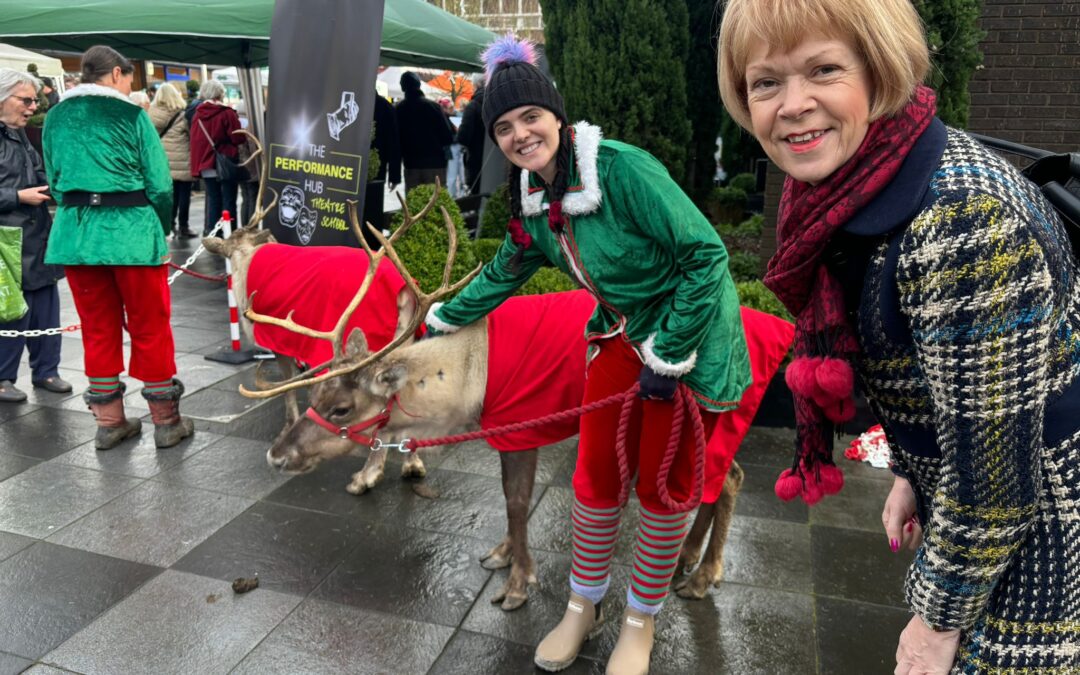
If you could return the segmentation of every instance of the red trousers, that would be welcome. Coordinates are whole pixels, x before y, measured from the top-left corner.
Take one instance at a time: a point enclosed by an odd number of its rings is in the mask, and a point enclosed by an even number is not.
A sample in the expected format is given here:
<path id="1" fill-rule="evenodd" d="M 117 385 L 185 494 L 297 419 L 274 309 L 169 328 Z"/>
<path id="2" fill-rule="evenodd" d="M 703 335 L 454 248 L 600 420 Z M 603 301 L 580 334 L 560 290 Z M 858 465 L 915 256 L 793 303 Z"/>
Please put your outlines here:
<path id="1" fill-rule="evenodd" d="M 173 337 L 170 324 L 170 297 L 166 265 L 152 266 L 66 266 L 65 272 L 82 325 L 85 370 L 88 377 L 112 377 L 123 372 L 122 332 L 126 313 L 126 328 L 131 338 L 131 356 L 129 372 L 132 377 L 145 382 L 160 382 L 170 380 L 176 373 Z"/>
<path id="2" fill-rule="evenodd" d="M 587 507 L 600 509 L 617 507 L 621 486 L 616 449 L 616 439 L 622 407 L 617 404 L 582 415 L 578 455 L 573 484 L 576 499 Z M 634 405 L 627 437 L 627 457 L 631 476 L 638 471 L 636 491 L 641 503 L 652 512 L 665 514 L 670 512 L 658 496 L 657 475 L 669 442 L 674 404 L 669 401 L 651 401 L 637 400 Z M 638 379 L 642 366 L 640 359 L 624 338 L 616 337 L 600 342 L 600 351 L 589 366 L 583 403 L 593 402 L 629 389 Z M 692 495 L 695 440 L 688 414 L 684 420 L 680 445 L 668 477 L 667 485 L 670 498 L 682 503 Z M 707 440 L 710 436 L 719 414 L 700 409 Z"/>

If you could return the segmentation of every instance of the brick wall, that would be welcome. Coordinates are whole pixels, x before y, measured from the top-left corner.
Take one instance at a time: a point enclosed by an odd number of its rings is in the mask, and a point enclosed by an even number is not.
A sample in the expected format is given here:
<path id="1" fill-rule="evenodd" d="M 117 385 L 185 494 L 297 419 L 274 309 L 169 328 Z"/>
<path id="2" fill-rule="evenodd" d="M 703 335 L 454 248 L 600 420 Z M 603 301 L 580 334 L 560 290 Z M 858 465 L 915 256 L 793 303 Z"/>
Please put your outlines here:
<path id="1" fill-rule="evenodd" d="M 428 2 L 456 15 L 499 34 L 513 32 L 519 37 L 527 37 L 539 43 L 544 41 L 542 16 L 539 0 L 428 0 Z"/>
<path id="2" fill-rule="evenodd" d="M 968 130 L 1054 151 L 1080 151 L 1080 0 L 985 0 L 980 25 L 987 34 L 980 46 L 984 54 L 983 65 L 974 75 L 970 84 L 971 102 Z"/>

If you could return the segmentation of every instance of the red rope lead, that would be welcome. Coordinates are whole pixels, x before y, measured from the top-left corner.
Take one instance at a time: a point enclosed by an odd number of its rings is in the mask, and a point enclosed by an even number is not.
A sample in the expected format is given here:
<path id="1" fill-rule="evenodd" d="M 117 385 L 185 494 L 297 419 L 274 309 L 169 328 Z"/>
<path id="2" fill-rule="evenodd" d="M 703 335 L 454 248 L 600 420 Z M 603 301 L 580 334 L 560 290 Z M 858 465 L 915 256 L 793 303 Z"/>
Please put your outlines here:
<path id="1" fill-rule="evenodd" d="M 167 264 L 170 268 L 182 271 L 184 273 L 200 279 L 218 282 L 222 282 L 226 280 L 227 276 L 223 274 L 221 275 L 207 275 L 195 272 L 169 261 Z"/>
<path id="2" fill-rule="evenodd" d="M 664 505 L 674 513 L 688 512 L 699 506 L 703 495 L 706 446 L 703 423 L 694 398 L 686 386 L 680 383 L 675 393 L 671 435 L 657 475 L 658 494 Z M 630 389 L 591 403 L 531 420 L 478 431 L 429 439 L 404 441 L 408 450 L 415 451 L 421 448 L 451 444 L 506 434 L 576 417 L 622 401 L 619 427 L 616 436 L 616 451 L 621 484 L 619 503 L 624 506 L 628 499 L 631 479 L 626 446 L 630 419 L 639 388 L 636 382 Z M 684 419 L 688 411 L 695 438 L 694 470 L 691 494 L 686 501 L 681 503 L 672 499 L 666 482 L 679 449 Z"/>

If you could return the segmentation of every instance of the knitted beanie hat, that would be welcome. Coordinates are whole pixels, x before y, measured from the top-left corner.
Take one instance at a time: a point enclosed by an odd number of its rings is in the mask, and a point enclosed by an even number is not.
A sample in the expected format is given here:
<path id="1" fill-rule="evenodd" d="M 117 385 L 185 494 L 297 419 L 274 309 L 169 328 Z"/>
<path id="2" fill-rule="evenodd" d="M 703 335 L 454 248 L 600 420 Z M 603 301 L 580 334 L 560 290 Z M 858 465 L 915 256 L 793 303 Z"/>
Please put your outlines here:
<path id="1" fill-rule="evenodd" d="M 486 48 L 481 57 L 485 65 L 486 75 L 482 113 L 484 125 L 490 137 L 494 139 L 493 127 L 498 119 L 506 112 L 525 105 L 536 105 L 550 111 L 568 127 L 568 121 L 564 110 L 563 99 L 549 78 L 536 67 L 535 45 L 530 40 L 518 40 L 510 34 L 493 42 Z"/>
<path id="2" fill-rule="evenodd" d="M 399 79 L 399 84 L 403 91 L 414 90 L 419 90 L 421 87 L 421 80 L 418 75 L 411 71 L 404 71 Z"/>

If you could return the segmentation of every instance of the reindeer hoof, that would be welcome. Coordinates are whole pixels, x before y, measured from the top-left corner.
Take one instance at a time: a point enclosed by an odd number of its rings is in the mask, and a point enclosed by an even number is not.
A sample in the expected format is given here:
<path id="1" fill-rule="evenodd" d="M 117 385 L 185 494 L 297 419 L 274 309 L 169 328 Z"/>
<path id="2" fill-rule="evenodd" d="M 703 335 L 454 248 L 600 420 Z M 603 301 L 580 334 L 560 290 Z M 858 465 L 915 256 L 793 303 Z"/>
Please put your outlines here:
<path id="1" fill-rule="evenodd" d="M 512 584 L 508 581 L 503 587 L 501 591 L 491 598 L 491 604 L 500 604 L 500 608 L 504 611 L 512 611 L 521 607 L 527 602 L 528 598 L 527 590 L 522 590 L 515 588 L 511 588 Z M 530 585 L 535 584 L 535 579 L 532 579 Z"/>
<path id="2" fill-rule="evenodd" d="M 401 472 L 402 479 L 413 478 L 423 479 L 427 474 L 426 467 L 422 464 L 403 464 Z"/>
<path id="3" fill-rule="evenodd" d="M 361 495 L 370 489 L 365 483 L 358 481 L 354 481 L 346 486 L 346 491 L 354 495 Z"/>
<path id="4" fill-rule="evenodd" d="M 527 594 L 515 595 L 507 594 L 499 607 L 504 611 L 513 611 L 523 606 L 528 600 Z"/>
<path id="5" fill-rule="evenodd" d="M 511 565 L 512 561 L 512 557 L 503 555 L 493 550 L 481 558 L 481 564 L 484 569 L 493 570 L 502 569 Z"/>
<path id="6" fill-rule="evenodd" d="M 719 587 L 722 579 L 722 568 L 717 570 L 714 576 L 709 574 L 707 570 L 699 567 L 694 573 L 678 582 L 675 586 L 676 593 L 680 598 L 697 600 L 704 598 L 707 594 L 710 586 Z"/>

